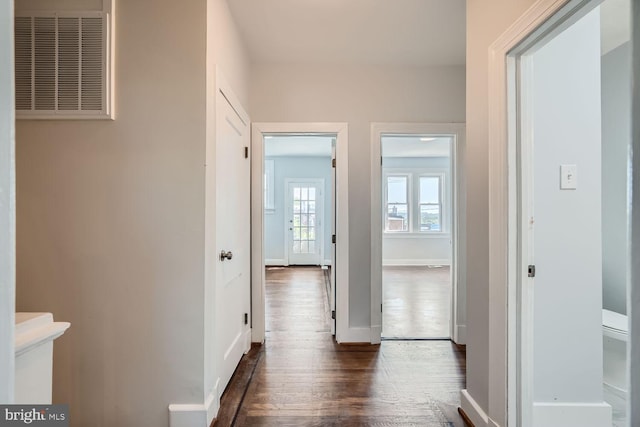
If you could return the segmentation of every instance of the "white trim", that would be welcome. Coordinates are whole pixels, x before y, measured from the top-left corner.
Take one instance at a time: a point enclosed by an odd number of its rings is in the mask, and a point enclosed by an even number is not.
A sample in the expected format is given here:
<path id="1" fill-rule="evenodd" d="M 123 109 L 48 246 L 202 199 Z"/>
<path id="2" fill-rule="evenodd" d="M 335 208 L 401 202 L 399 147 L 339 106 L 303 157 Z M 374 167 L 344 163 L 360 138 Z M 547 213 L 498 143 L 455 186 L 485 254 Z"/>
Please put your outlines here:
<path id="1" fill-rule="evenodd" d="M 207 397 L 202 404 L 170 404 L 168 408 L 169 410 L 169 427 L 209 427 L 215 418 L 219 410 L 220 404 L 218 396 L 219 394 L 218 386 L 219 380 L 218 380 L 213 391 Z"/>
<path id="2" fill-rule="evenodd" d="M 16 238 L 15 159 L 15 129 L 14 34 L 14 1 L 10 0 L 0 4 L 0 403 L 14 403 L 15 364 L 15 306 Z"/>
<path id="3" fill-rule="evenodd" d="M 265 259 L 265 266 L 286 266 L 289 264 L 287 264 L 285 259 Z"/>
<path id="4" fill-rule="evenodd" d="M 405 232 L 384 232 L 384 239 L 395 239 L 451 239 L 451 234 L 447 232 L 411 232 L 413 233 Z"/>
<path id="5" fill-rule="evenodd" d="M 264 287 L 265 281 L 264 272 L 265 268 L 263 235 L 264 231 L 264 200 L 262 188 L 262 180 L 264 164 L 264 149 L 263 138 L 264 134 L 336 134 L 337 161 L 336 228 L 337 242 L 336 247 L 338 260 L 336 267 L 336 341 L 341 342 L 348 342 L 349 316 L 349 259 L 348 160 L 348 123 L 252 123 L 252 266 L 252 342 L 263 342 L 265 334 L 265 312 Z"/>
<path id="6" fill-rule="evenodd" d="M 471 421 L 475 427 L 485 427 L 489 425 L 489 418 L 482 408 L 469 393 L 465 388 L 461 393 L 460 397 L 461 401 L 460 407 Z"/>
<path id="7" fill-rule="evenodd" d="M 606 403 L 543 403 L 535 402 L 533 405 L 533 425 L 537 427 L 611 427 L 612 423 L 612 409 L 610 405 Z"/>
<path id="8" fill-rule="evenodd" d="M 383 259 L 383 266 L 422 266 L 445 265 L 450 266 L 452 262 L 448 259 Z"/>
<path id="9" fill-rule="evenodd" d="M 372 123 L 371 128 L 371 263 L 371 331 L 381 331 L 382 325 L 382 314 L 380 310 L 382 302 L 382 269 L 383 261 L 382 254 L 383 224 L 381 212 L 383 211 L 381 150 L 381 134 L 421 134 L 452 135 L 454 140 L 451 151 L 451 166 L 450 170 L 451 190 L 451 200 L 450 207 L 452 215 L 450 229 L 452 245 L 451 271 L 452 293 L 451 329 L 450 334 L 454 335 L 461 317 L 466 310 L 462 303 L 465 299 L 460 297 L 465 292 L 465 284 L 459 281 L 460 258 L 458 254 L 464 252 L 464 248 L 460 248 L 459 241 L 464 241 L 458 237 L 459 229 L 458 224 L 462 213 L 457 210 L 463 197 L 460 190 L 460 183 L 457 165 L 458 151 L 464 147 L 465 129 L 464 123 Z M 371 342 L 380 342 L 380 337 L 372 337 Z M 425 237 L 431 235 L 425 232 Z M 435 238 L 443 235 L 433 235 Z"/>
<path id="10" fill-rule="evenodd" d="M 454 330 L 453 336 L 452 337 L 452 341 L 459 345 L 466 345 L 466 341 L 467 331 L 466 325 L 463 325 L 459 324 Z"/>
<path id="11" fill-rule="evenodd" d="M 349 327 L 346 331 L 346 333 L 342 334 L 340 343 L 372 343 L 372 332 L 373 328 L 359 327 Z"/>
<path id="12" fill-rule="evenodd" d="M 627 409 L 629 425 L 636 426 L 640 425 L 640 405 L 636 404 L 640 399 L 640 349 L 640 281 L 640 207 L 640 191 L 636 190 L 640 188 L 640 107 L 640 85 L 638 69 L 640 68 L 640 6 L 637 1 L 632 1 L 632 59 L 633 67 L 632 80 L 632 158 L 631 162 L 632 184 L 630 188 L 637 189 L 631 193 L 630 222 L 631 235 L 630 272 L 631 279 L 627 295 L 627 312 L 629 320 L 629 342 L 627 349 L 629 380 L 629 392 L 627 400 Z"/>

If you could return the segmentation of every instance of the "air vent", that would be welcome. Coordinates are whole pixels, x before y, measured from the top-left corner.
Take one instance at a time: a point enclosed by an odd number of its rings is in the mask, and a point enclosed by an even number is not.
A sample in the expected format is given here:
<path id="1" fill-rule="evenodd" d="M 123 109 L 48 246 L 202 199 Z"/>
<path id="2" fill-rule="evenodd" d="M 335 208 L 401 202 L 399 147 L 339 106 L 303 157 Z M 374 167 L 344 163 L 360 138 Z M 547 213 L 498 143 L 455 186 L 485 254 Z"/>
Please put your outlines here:
<path id="1" fill-rule="evenodd" d="M 107 14 L 97 12 L 72 16 L 57 14 L 23 16 L 15 16 L 16 118 L 109 118 L 108 79 L 108 39 Z"/>

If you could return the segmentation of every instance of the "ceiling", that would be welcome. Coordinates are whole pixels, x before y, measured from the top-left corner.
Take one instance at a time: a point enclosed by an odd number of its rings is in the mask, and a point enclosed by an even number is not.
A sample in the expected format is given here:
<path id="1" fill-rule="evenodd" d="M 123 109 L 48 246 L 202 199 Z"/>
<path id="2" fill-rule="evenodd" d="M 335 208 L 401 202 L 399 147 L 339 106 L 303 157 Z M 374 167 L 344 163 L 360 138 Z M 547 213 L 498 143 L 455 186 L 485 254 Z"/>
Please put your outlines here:
<path id="1" fill-rule="evenodd" d="M 404 158 L 417 157 L 447 157 L 450 155 L 451 137 L 428 137 L 421 139 L 421 136 L 384 136 L 382 139 L 382 156 L 386 158 L 389 157 L 400 157 Z"/>
<path id="2" fill-rule="evenodd" d="M 228 4 L 248 48 L 252 63 L 304 63 L 426 66 L 435 65 L 463 65 L 465 61 L 465 0 L 229 0 Z"/>
<path id="3" fill-rule="evenodd" d="M 269 157 L 331 157 L 333 137 L 321 135 L 270 135 L 265 137 L 264 144 L 264 156 Z M 451 137 L 442 137 L 432 136 L 422 137 L 418 135 L 400 135 L 396 136 L 383 136 L 382 141 L 382 157 L 446 157 L 450 156 Z"/>
<path id="4" fill-rule="evenodd" d="M 264 156 L 269 157 L 330 157 L 332 154 L 332 144 L 333 138 L 328 136 L 276 136 L 266 136 L 264 142 Z"/>

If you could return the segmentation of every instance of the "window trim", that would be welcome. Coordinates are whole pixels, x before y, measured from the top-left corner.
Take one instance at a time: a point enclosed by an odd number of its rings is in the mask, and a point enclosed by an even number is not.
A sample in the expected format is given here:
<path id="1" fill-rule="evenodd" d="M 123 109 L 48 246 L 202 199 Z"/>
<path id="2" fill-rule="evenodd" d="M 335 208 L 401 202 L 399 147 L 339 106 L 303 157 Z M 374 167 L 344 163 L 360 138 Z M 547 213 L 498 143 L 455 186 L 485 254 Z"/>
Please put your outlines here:
<path id="1" fill-rule="evenodd" d="M 384 173 L 383 214 L 384 219 L 383 228 L 383 232 L 389 234 L 408 234 L 412 233 L 413 226 L 412 219 L 412 199 L 411 195 L 413 194 L 412 182 L 413 180 L 412 173 L 406 172 L 399 172 L 389 171 Z M 406 178 L 407 183 L 406 192 L 407 218 L 407 230 L 387 230 L 388 206 L 389 206 L 388 197 L 388 177 L 401 177 Z M 398 202 L 393 204 L 399 204 Z"/>

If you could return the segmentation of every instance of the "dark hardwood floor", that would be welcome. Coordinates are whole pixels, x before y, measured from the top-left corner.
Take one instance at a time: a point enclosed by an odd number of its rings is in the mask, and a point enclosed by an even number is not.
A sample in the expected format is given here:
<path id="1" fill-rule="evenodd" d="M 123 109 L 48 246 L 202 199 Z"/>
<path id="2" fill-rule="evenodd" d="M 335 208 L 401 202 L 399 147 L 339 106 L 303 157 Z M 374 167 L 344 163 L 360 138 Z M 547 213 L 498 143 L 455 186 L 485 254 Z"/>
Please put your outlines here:
<path id="1" fill-rule="evenodd" d="M 446 341 L 387 341 L 375 346 L 367 344 L 337 345 L 329 332 L 327 297 L 322 269 L 305 268 L 267 269 L 267 332 L 264 346 L 255 345 L 242 360 L 221 400 L 221 408 L 214 426 L 435 426 L 465 426 L 458 412 L 459 392 L 465 385 L 465 349 Z"/>

